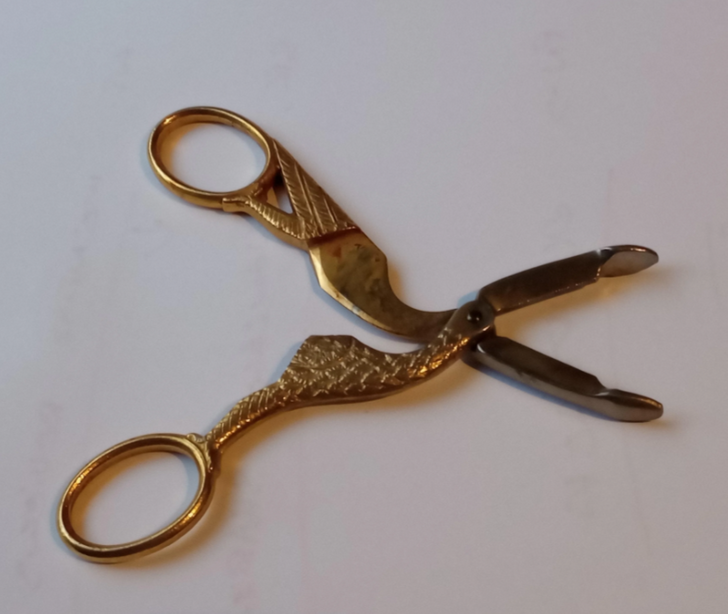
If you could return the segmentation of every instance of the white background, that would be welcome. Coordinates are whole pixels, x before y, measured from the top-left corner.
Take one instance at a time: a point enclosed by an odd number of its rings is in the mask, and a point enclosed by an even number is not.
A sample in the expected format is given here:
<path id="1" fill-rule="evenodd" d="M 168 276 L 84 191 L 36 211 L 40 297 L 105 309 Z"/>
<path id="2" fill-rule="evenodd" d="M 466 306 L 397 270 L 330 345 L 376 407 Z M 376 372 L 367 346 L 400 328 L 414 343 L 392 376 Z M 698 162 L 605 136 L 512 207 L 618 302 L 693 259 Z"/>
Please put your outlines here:
<path id="1" fill-rule="evenodd" d="M 4 612 L 263 613 L 724 613 L 728 607 L 728 325 L 728 4 L 725 0 L 381 1 L 5 1 L 0 6 L 0 389 L 4 435 L 0 453 L 0 598 Z M 381 349 L 403 351 L 413 347 L 377 332 L 344 311 L 316 286 L 307 255 L 278 241 L 252 220 L 185 205 L 161 187 L 145 161 L 146 138 L 157 121 L 174 110 L 199 103 L 224 107 L 246 115 L 282 142 L 389 257 L 396 289 L 407 302 L 422 309 L 452 308 L 489 281 L 535 265 L 611 244 L 638 243 L 659 251 L 661 264 L 632 278 L 613 280 L 501 319 L 499 331 L 599 376 L 607 384 L 653 396 L 665 404 L 665 418 L 642 426 L 599 419 L 459 364 L 438 379 L 405 394 L 364 405 L 305 410 L 270 420 L 240 441 L 226 456 L 212 509 L 194 532 L 164 552 L 121 566 L 95 566 L 71 556 L 54 533 L 54 512 L 62 488 L 88 459 L 111 444 L 145 432 L 205 432 L 238 399 L 277 378 L 296 346 L 310 334 L 351 334 Z M 86 535 L 106 542 L 136 538 L 178 514 L 191 490 L 195 470 L 172 455 L 130 461 L 103 484 L 83 515 Z M 227 189 L 251 179 L 260 161 L 244 138 L 221 127 L 190 131 L 175 150 L 174 165 L 183 177 L 204 187 Z"/>

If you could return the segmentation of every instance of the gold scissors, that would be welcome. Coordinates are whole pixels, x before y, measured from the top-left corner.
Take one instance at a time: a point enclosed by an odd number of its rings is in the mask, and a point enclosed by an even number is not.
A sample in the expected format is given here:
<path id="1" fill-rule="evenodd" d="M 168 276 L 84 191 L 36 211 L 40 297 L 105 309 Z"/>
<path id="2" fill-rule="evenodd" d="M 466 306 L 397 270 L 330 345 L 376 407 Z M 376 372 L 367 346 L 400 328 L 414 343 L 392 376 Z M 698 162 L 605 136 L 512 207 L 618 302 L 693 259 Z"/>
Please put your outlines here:
<path id="1" fill-rule="evenodd" d="M 399 301 L 389 287 L 385 256 L 279 145 L 246 119 L 222 109 L 202 107 L 177 112 L 164 119 L 150 137 L 149 154 L 156 173 L 171 190 L 195 204 L 251 214 L 282 238 L 309 251 L 320 282 L 329 294 L 366 320 L 401 336 L 428 341 L 420 350 L 401 354 L 380 352 L 349 336 L 314 336 L 304 342 L 278 381 L 241 400 L 207 435 L 152 434 L 121 442 L 92 459 L 71 481 L 61 499 L 56 519 L 61 538 L 74 552 L 91 561 L 109 563 L 135 558 L 156 551 L 178 539 L 194 526 L 209 507 L 220 465 L 220 456 L 226 446 L 258 421 L 281 412 L 315 405 L 362 402 L 391 395 L 432 378 L 459 358 L 484 364 L 530 386 L 619 420 L 646 421 L 662 416 L 662 404 L 647 397 L 604 387 L 597 378 L 495 333 L 495 316 L 589 285 L 599 279 L 636 273 L 658 262 L 654 251 L 633 245 L 605 248 L 524 271 L 483 287 L 474 300 L 454 310 L 434 313 L 415 310 Z M 94 477 L 113 464 L 129 456 L 152 451 L 180 452 L 194 459 L 200 480 L 195 496 L 185 511 L 164 529 L 136 541 L 114 545 L 100 545 L 84 539 L 72 525 L 72 509 L 80 493 Z M 268 159 L 262 174 L 248 187 L 229 193 L 204 192 L 186 185 L 174 178 L 158 159 L 160 140 L 177 126 L 203 121 L 225 123 L 249 133 L 263 148 Z M 288 190 L 295 214 L 280 211 L 273 203 L 260 200 L 281 178 Z"/>

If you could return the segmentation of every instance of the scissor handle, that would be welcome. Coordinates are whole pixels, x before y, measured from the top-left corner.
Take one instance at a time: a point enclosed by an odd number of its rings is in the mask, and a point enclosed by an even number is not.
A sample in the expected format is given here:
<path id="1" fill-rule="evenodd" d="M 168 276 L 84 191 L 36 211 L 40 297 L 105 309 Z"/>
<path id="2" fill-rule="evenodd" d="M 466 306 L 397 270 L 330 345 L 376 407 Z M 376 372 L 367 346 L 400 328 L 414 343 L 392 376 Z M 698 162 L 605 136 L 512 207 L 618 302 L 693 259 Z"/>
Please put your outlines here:
<path id="1" fill-rule="evenodd" d="M 275 158 L 275 149 L 273 141 L 263 130 L 245 118 L 228 110 L 214 107 L 190 107 L 169 114 L 155 127 L 148 141 L 148 156 L 152 167 L 159 180 L 173 193 L 191 203 L 210 208 L 223 209 L 223 200 L 247 197 L 256 197 L 265 194 L 273 185 L 278 168 Z M 265 166 L 256 179 L 248 185 L 236 190 L 225 192 L 208 191 L 193 187 L 176 178 L 162 160 L 161 147 L 165 139 L 174 131 L 182 126 L 199 123 L 214 123 L 227 125 L 243 132 L 253 138 L 264 151 L 266 158 Z"/>
<path id="2" fill-rule="evenodd" d="M 84 559 L 99 563 L 115 563 L 139 557 L 160 549 L 179 539 L 197 523 L 209 506 L 214 489 L 216 466 L 204 439 L 198 435 L 152 434 L 130 439 L 111 447 L 94 458 L 73 478 L 60 500 L 57 515 L 57 525 L 61 537 L 68 547 Z M 199 482 L 195 496 L 183 513 L 164 528 L 146 537 L 130 542 L 112 545 L 102 545 L 86 540 L 74 529 L 71 518 L 74 505 L 79 495 L 92 479 L 114 464 L 132 456 L 157 451 L 180 453 L 192 458 L 198 468 Z"/>
<path id="3" fill-rule="evenodd" d="M 164 118 L 153 131 L 148 142 L 148 154 L 153 170 L 159 179 L 169 190 L 189 202 L 206 207 L 221 209 L 233 213 L 243 213 L 253 216 L 270 231 L 286 242 L 303 249 L 309 249 L 309 242 L 358 228 L 346 214 L 303 169 L 283 147 L 254 124 L 245 118 L 228 110 L 212 107 L 192 107 L 175 112 Z M 177 179 L 165 165 L 160 154 L 162 141 L 176 128 L 193 123 L 221 123 L 242 131 L 251 136 L 265 150 L 266 162 L 261 174 L 250 184 L 240 189 L 227 192 L 210 192 L 193 187 Z M 269 192 L 276 184 L 278 177 L 287 190 L 292 210 L 291 214 L 268 201 Z"/>

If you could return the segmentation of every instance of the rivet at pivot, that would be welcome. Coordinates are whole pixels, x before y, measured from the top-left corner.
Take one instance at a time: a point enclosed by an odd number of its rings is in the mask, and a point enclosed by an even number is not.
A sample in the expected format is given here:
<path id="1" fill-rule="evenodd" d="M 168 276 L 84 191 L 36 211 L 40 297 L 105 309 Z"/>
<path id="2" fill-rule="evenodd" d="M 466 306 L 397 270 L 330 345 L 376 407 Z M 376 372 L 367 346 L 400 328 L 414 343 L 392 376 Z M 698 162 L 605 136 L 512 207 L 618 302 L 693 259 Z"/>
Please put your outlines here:
<path id="1" fill-rule="evenodd" d="M 482 317 L 482 313 L 479 310 L 475 309 L 471 311 L 470 311 L 467 316 L 467 320 L 472 323 L 477 323 L 481 321 L 483 316 Z"/>

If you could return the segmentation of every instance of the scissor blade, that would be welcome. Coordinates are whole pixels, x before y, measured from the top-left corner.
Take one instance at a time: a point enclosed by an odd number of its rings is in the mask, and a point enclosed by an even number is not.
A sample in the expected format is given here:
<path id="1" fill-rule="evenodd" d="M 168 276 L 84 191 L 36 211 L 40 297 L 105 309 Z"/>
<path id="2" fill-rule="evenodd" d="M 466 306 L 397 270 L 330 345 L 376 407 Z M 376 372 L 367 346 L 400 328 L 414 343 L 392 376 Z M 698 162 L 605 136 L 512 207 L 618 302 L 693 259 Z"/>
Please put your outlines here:
<path id="1" fill-rule="evenodd" d="M 543 265 L 506 277 L 486 286 L 480 291 L 479 296 L 489 302 L 497 315 L 518 309 L 556 296 L 577 290 L 595 282 L 602 277 L 612 277 L 636 273 L 657 263 L 658 257 L 654 251 L 647 248 L 630 245 L 622 245 L 603 248 L 565 259 Z"/>
<path id="2" fill-rule="evenodd" d="M 653 420 L 660 417 L 664 410 L 660 403 L 650 398 L 621 390 L 607 388 L 594 376 L 543 354 L 505 337 L 493 335 L 481 341 L 473 348 L 467 351 L 463 359 L 470 364 L 479 363 L 523 384 L 619 421 L 642 422 Z"/>

